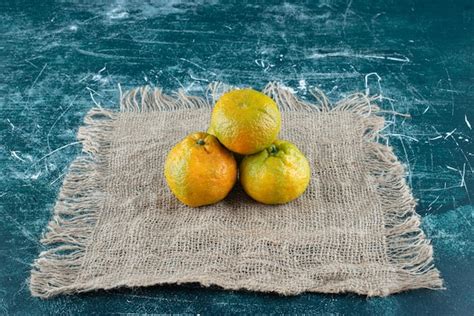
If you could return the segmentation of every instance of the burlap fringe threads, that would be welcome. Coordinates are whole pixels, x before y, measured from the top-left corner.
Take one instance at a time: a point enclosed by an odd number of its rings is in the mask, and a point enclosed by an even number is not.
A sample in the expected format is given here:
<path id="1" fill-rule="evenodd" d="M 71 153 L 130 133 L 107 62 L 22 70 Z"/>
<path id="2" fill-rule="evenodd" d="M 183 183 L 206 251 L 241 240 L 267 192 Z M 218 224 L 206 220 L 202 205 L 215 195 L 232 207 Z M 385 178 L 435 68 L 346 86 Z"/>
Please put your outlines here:
<path id="1" fill-rule="evenodd" d="M 92 240 L 98 213 L 105 194 L 103 179 L 94 175 L 105 170 L 110 138 L 113 127 L 113 122 L 119 114 L 100 108 L 93 108 L 86 116 L 84 126 L 78 131 L 78 139 L 82 142 L 84 154 L 73 162 L 65 179 L 54 209 L 54 215 L 41 242 L 47 249 L 41 252 L 38 259 L 34 262 L 30 283 L 30 289 L 33 296 L 48 298 L 61 293 L 75 293 L 74 283 L 80 270 L 85 251 Z M 297 111 L 320 112 L 342 111 L 355 113 L 365 117 L 367 129 L 366 138 L 371 143 L 368 161 L 379 194 L 383 194 L 387 246 L 387 253 L 391 264 L 396 268 L 398 277 L 396 281 L 398 291 L 419 288 L 439 289 L 443 286 L 438 270 L 434 267 L 432 247 L 420 227 L 420 217 L 415 211 L 416 203 L 405 181 L 405 169 L 394 157 L 391 148 L 378 143 L 379 131 L 383 128 L 384 120 L 376 115 L 385 113 L 372 103 L 378 97 L 370 97 L 361 93 L 354 94 L 331 106 L 325 94 L 318 90 L 311 92 L 319 104 L 310 104 L 299 99 L 285 86 L 272 82 L 267 85 L 263 91 L 277 102 L 281 111 Z M 120 110 L 124 112 L 169 111 L 192 109 L 212 108 L 217 98 L 224 92 L 232 88 L 221 83 L 211 83 L 207 90 L 206 99 L 187 95 L 183 91 L 179 91 L 172 96 L 166 95 L 158 88 L 143 87 L 130 90 L 121 96 Z M 368 293 L 369 296 L 385 295 L 395 292 L 388 286 L 382 293 Z"/>

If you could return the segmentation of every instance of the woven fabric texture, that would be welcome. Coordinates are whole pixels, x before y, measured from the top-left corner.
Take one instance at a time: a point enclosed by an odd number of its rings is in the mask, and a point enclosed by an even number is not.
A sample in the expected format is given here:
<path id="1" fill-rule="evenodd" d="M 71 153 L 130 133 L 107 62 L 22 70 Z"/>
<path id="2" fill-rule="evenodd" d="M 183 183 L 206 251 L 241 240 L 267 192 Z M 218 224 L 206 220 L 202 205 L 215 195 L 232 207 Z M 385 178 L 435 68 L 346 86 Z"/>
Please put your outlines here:
<path id="1" fill-rule="evenodd" d="M 438 271 L 433 265 L 432 247 L 419 227 L 419 217 L 415 211 L 415 202 L 405 181 L 405 169 L 397 160 L 391 148 L 378 142 L 384 123 L 381 110 L 364 94 L 355 94 L 331 106 L 322 93 L 314 93 L 318 104 L 309 104 L 297 99 L 286 87 L 271 82 L 263 91 L 274 98 L 282 112 L 282 130 L 279 138 L 294 142 L 310 161 L 312 173 L 309 187 L 301 197 L 291 203 L 275 206 L 262 205 L 250 199 L 238 185 L 224 201 L 210 206 L 190 208 L 180 203 L 169 191 L 163 175 L 163 166 L 168 151 L 190 132 L 206 131 L 214 101 L 228 87 L 218 83 L 210 86 L 207 99 L 189 96 L 181 92 L 169 97 L 157 89 L 139 88 L 122 95 L 120 113 L 98 108 L 91 109 L 77 137 L 82 141 L 84 154 L 74 161 L 64 182 L 54 210 L 54 215 L 42 240 L 45 249 L 34 263 L 30 283 L 31 294 L 45 298 L 60 294 L 121 287 L 132 287 L 174 283 L 198 282 L 205 286 L 216 285 L 226 289 L 242 289 L 293 295 L 305 292 L 343 293 L 352 292 L 370 296 L 384 296 L 400 291 L 417 288 L 442 288 L 442 282 Z"/>

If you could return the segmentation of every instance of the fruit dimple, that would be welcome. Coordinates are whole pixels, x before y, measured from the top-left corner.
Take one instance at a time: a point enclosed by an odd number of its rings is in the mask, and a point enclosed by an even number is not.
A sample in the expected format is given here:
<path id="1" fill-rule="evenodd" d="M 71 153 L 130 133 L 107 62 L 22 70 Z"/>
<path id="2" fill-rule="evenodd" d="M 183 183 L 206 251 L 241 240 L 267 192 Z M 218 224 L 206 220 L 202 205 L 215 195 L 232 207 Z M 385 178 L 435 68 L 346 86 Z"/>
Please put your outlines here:
<path id="1" fill-rule="evenodd" d="M 277 153 L 278 151 L 277 147 L 273 144 L 271 146 L 270 144 L 270 148 L 269 146 L 267 150 L 269 153 L 269 154 L 273 155 Z"/>

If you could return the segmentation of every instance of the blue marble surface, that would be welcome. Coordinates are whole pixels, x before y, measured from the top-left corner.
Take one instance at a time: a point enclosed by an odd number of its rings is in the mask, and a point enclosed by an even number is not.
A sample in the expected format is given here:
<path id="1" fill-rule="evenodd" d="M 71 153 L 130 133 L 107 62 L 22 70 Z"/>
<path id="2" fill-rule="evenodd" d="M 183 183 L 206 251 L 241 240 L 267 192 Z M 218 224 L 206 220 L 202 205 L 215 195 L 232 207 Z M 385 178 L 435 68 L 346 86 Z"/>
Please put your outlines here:
<path id="1" fill-rule="evenodd" d="M 200 1 L 189 3 L 174 1 L 101 1 L 88 4 L 84 1 L 1 1 L 0 6 L 0 227 L 0 314 L 71 314 L 148 312 L 165 313 L 311 313 L 411 315 L 471 315 L 474 308 L 473 200 L 474 52 L 474 14 L 472 1 L 409 1 L 329 0 L 290 2 L 236 2 Z M 278 80 L 290 86 L 300 97 L 310 99 L 309 89 L 315 86 L 325 90 L 333 101 L 356 90 L 381 93 L 386 97 L 381 105 L 387 109 L 411 114 L 412 118 L 388 117 L 389 125 L 384 131 L 390 143 L 409 171 L 408 180 L 419 203 L 417 211 L 423 216 L 423 226 L 434 246 L 436 264 L 445 280 L 446 291 L 417 290 L 382 298 L 366 298 L 350 294 L 340 295 L 305 294 L 293 298 L 269 294 L 203 289 L 194 284 L 106 291 L 42 300 L 30 296 L 27 283 L 31 264 L 42 248 L 38 241 L 50 218 L 55 199 L 70 163 L 81 150 L 75 136 L 86 112 L 97 102 L 106 107 L 117 108 L 118 84 L 124 89 L 143 84 L 159 85 L 168 91 L 183 88 L 190 93 L 200 94 L 210 80 L 262 88 L 267 81 Z"/>

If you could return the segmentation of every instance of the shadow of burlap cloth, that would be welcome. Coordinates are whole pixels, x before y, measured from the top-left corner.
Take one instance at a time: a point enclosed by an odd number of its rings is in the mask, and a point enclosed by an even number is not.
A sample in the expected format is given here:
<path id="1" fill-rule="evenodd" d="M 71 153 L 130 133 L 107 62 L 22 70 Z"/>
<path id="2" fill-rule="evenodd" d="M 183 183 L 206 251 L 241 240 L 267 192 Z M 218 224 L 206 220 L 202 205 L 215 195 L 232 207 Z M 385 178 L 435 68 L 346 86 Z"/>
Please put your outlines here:
<path id="1" fill-rule="evenodd" d="M 389 147 L 377 142 L 384 124 L 381 110 L 365 94 L 355 94 L 334 105 L 329 105 L 324 93 L 314 92 L 317 105 L 300 101 L 284 86 L 274 83 L 268 84 L 264 91 L 276 101 L 282 112 L 282 128 L 280 137 L 295 143 L 310 161 L 312 177 L 309 187 L 301 197 L 288 204 L 276 206 L 263 205 L 252 201 L 238 185 L 223 202 L 195 209 L 182 205 L 169 191 L 163 175 L 163 165 L 167 154 L 174 144 L 190 133 L 207 130 L 212 104 L 229 86 L 217 83 L 209 85 L 206 98 L 188 96 L 181 91 L 172 96 L 165 95 L 159 89 L 141 88 L 129 91 L 122 96 L 120 113 L 98 108 L 90 110 L 78 135 L 85 153 L 72 163 L 58 198 L 53 217 L 42 240 L 45 249 L 34 263 L 30 283 L 32 295 L 46 298 L 60 294 L 106 289 L 176 283 L 197 282 L 205 286 L 216 285 L 226 289 L 238 289 L 294 295 L 304 292 L 342 293 L 353 292 L 370 296 L 384 296 L 404 290 L 419 288 L 443 288 L 439 272 L 433 265 L 432 247 L 419 226 L 420 218 L 415 211 L 415 201 L 405 181 L 405 170 Z"/>

